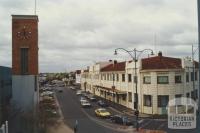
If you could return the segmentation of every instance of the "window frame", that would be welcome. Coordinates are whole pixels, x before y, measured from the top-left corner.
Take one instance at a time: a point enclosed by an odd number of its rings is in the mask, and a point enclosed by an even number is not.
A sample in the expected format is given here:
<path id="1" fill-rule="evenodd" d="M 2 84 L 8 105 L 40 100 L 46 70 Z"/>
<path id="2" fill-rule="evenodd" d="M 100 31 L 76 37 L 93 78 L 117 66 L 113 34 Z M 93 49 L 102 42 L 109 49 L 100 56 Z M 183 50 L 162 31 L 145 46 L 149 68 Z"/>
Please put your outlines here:
<path id="1" fill-rule="evenodd" d="M 161 75 L 157 76 L 157 84 L 169 84 L 169 76 L 159 76 Z M 161 78 L 166 77 L 167 77 L 167 82 L 161 82 L 160 83 L 159 78 L 163 77 Z"/>
<path id="2" fill-rule="evenodd" d="M 143 79 L 143 84 L 151 84 L 151 76 L 144 76 Z M 148 78 L 146 77 L 150 78 L 150 82 L 146 82 L 145 78 Z"/>
<path id="3" fill-rule="evenodd" d="M 160 108 L 165 107 L 168 105 L 169 99 L 169 95 L 158 95 L 157 97 L 158 107 L 162 107 Z M 167 102 L 164 104 L 166 104 L 165 106 L 162 102 L 162 99 L 160 98 L 164 97 L 167 98 Z"/>
<path id="4" fill-rule="evenodd" d="M 132 74 L 128 74 L 128 81 L 129 83 L 132 82 Z"/>
<path id="5" fill-rule="evenodd" d="M 122 82 L 123 82 L 127 81 L 125 79 L 125 74 L 122 74 Z"/>
<path id="6" fill-rule="evenodd" d="M 182 83 L 182 76 L 180 75 L 175 75 L 175 83 L 177 84 L 178 83 Z M 177 77 L 180 77 L 179 81 L 178 79 L 177 81 Z"/>
<path id="7" fill-rule="evenodd" d="M 144 98 L 143 102 L 143 106 L 152 107 L 152 95 L 143 95 L 143 100 Z M 148 102 L 149 102 L 149 103 L 148 104 Z"/>

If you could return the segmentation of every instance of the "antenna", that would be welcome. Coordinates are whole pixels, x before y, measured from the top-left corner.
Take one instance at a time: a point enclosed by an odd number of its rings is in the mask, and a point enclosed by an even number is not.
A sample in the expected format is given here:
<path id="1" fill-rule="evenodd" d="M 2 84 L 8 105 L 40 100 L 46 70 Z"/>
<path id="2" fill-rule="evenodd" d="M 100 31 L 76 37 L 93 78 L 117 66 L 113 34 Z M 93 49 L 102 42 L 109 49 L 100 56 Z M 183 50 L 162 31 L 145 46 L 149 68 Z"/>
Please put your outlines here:
<path id="1" fill-rule="evenodd" d="M 157 52 L 157 46 L 156 48 L 157 42 L 157 36 L 155 32 L 154 37 L 154 49 L 156 54 Z"/>
<path id="2" fill-rule="evenodd" d="M 36 14 L 37 2 L 36 0 L 35 1 L 34 12 L 35 16 Z"/>

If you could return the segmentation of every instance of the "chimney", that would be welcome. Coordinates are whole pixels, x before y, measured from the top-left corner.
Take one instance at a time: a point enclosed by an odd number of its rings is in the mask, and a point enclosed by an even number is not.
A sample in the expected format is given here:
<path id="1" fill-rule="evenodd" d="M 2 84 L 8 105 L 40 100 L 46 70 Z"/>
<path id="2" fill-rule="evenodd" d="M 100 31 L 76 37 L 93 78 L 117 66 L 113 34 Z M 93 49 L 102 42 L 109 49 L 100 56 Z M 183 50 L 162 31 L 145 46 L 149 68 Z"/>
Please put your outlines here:
<path id="1" fill-rule="evenodd" d="M 112 60 L 109 60 L 109 62 L 112 62 Z"/>
<path id="2" fill-rule="evenodd" d="M 114 64 L 117 64 L 117 60 L 114 60 Z"/>
<path id="3" fill-rule="evenodd" d="M 162 57 L 162 52 L 160 50 L 158 53 L 159 58 L 160 57 Z"/>

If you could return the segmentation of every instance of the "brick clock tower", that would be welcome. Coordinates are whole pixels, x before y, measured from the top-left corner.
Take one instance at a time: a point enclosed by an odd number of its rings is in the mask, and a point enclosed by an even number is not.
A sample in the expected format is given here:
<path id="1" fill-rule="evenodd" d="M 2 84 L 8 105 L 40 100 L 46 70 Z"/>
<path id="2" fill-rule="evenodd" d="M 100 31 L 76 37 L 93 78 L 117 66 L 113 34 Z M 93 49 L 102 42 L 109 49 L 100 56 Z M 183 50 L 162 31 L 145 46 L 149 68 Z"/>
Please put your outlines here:
<path id="1" fill-rule="evenodd" d="M 12 93 L 13 91 L 12 101 L 15 106 L 25 111 L 28 110 L 33 110 L 35 106 L 38 102 L 38 16 L 34 15 L 12 15 Z"/>

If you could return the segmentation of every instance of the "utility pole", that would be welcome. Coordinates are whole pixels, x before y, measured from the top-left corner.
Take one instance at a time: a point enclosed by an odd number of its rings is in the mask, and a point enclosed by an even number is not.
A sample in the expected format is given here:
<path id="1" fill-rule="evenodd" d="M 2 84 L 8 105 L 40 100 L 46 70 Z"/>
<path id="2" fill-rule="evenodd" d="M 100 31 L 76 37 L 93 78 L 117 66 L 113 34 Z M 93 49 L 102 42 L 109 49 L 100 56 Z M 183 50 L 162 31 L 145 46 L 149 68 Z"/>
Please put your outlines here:
<path id="1" fill-rule="evenodd" d="M 199 132 L 200 128 L 200 65 L 198 65 L 199 72 L 199 76 L 198 81 L 199 79 L 198 86 L 198 109 L 197 124 L 197 129 Z M 199 51 L 198 50 L 199 54 L 198 52 L 199 63 L 200 61 L 200 0 L 197 0 L 197 4 L 198 16 L 198 49 Z"/>

